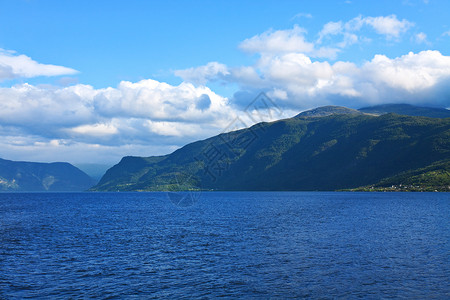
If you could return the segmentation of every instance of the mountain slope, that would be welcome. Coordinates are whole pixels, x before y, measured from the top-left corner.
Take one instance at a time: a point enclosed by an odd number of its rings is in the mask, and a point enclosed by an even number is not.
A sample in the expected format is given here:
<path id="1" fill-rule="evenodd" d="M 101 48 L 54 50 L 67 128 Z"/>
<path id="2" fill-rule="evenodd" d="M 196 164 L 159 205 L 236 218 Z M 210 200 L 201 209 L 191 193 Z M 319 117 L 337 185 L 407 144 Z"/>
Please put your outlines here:
<path id="1" fill-rule="evenodd" d="M 102 191 L 171 190 L 204 189 L 223 190 L 331 190 L 353 188 L 377 183 L 385 179 L 412 170 L 423 168 L 450 158 L 450 119 L 437 119 L 387 114 L 378 117 L 355 113 L 333 114 L 313 118 L 310 114 L 270 123 L 261 123 L 249 128 L 220 135 L 187 145 L 169 155 L 149 158 L 125 157 L 119 164 L 108 170 L 94 190 Z"/>
<path id="2" fill-rule="evenodd" d="M 79 169 L 68 163 L 48 163 L 20 162 L 0 159 L 0 190 L 5 191 L 84 191 L 91 187 L 96 182 Z"/>
<path id="3" fill-rule="evenodd" d="M 450 160 L 443 160 L 434 163 L 426 167 L 407 171 L 391 177 L 386 178 L 375 184 L 368 186 L 360 187 L 352 190 L 359 191 L 445 191 L 450 192 Z"/>
<path id="4" fill-rule="evenodd" d="M 406 104 L 383 104 L 385 105 L 380 105 L 369 107 L 359 109 L 360 112 L 377 115 L 380 115 L 388 113 L 395 113 L 403 115 L 416 116 L 420 116 L 436 118 L 450 118 L 450 110 L 444 108 L 422 107 Z"/>
<path id="5" fill-rule="evenodd" d="M 361 115 L 364 113 L 362 112 L 357 110 L 339 106 L 322 106 L 324 107 L 320 107 L 306 111 L 303 112 L 294 117 L 297 117 L 295 118 L 304 117 L 323 117 L 335 114 L 339 114 L 341 115 L 345 114 L 356 115 Z"/>

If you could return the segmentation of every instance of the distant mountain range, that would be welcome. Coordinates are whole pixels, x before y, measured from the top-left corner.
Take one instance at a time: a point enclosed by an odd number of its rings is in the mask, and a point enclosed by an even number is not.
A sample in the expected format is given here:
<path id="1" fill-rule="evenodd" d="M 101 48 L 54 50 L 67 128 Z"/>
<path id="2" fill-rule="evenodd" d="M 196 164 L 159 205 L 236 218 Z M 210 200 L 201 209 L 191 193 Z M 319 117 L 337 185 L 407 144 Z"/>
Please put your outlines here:
<path id="1" fill-rule="evenodd" d="M 168 191 L 191 190 L 338 190 L 345 189 L 368 190 L 431 190 L 450 191 L 450 114 L 449 110 L 406 105 L 383 105 L 356 110 L 343 107 L 329 106 L 313 109 L 291 118 L 269 123 L 259 123 L 249 128 L 223 134 L 189 144 L 169 155 L 149 157 L 125 157 L 116 165 L 107 171 L 92 191 Z"/>
<path id="2" fill-rule="evenodd" d="M 421 116 L 435 118 L 450 118 L 450 110 L 443 108 L 423 107 L 415 106 L 408 104 L 386 104 L 384 105 L 380 105 L 369 107 L 359 109 L 360 112 L 372 114 L 376 115 L 380 115 L 388 113 L 394 113 L 403 115 L 416 116 Z"/>
<path id="3" fill-rule="evenodd" d="M 97 182 L 79 169 L 68 163 L 46 163 L 22 162 L 0 159 L 0 191 L 85 191 Z"/>
<path id="4" fill-rule="evenodd" d="M 82 163 L 80 164 L 76 164 L 75 166 L 84 172 L 96 181 L 96 183 L 98 182 L 108 169 L 112 167 L 112 164 L 106 165 L 107 164 L 87 163 Z"/>

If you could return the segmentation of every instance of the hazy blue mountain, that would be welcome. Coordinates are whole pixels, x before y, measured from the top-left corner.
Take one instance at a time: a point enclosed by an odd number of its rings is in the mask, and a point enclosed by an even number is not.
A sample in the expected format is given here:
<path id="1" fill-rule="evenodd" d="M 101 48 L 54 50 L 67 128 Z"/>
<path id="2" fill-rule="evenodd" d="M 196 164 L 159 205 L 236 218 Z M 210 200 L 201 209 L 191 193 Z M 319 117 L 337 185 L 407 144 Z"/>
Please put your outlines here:
<path id="1" fill-rule="evenodd" d="M 385 105 L 380 105 L 358 109 L 362 112 L 376 115 L 380 115 L 388 113 L 395 113 L 403 115 L 416 116 L 422 116 L 436 118 L 450 118 L 450 110 L 444 108 L 426 107 L 421 107 L 408 104 L 383 104 Z"/>
<path id="2" fill-rule="evenodd" d="M 101 164 L 85 163 L 83 164 L 75 164 L 75 166 L 84 172 L 92 178 L 98 182 L 105 173 L 112 165 Z"/>
<path id="3" fill-rule="evenodd" d="M 432 176 L 422 184 L 444 191 L 450 183 L 445 180 L 450 158 L 450 119 L 445 119 L 389 114 L 375 116 L 358 113 L 353 110 L 333 107 L 326 107 L 303 113 L 292 118 L 269 123 L 261 123 L 246 129 L 223 134 L 189 144 L 169 155 L 154 157 L 124 157 L 120 163 L 108 170 L 93 190 L 102 191 L 118 191 L 181 190 L 197 189 L 214 190 L 332 190 L 353 188 L 375 184 L 379 184 L 388 179 L 387 184 L 399 184 L 403 181 L 413 183 L 414 176 L 420 176 L 421 172 Z M 432 171 L 429 166 L 435 166 Z"/>
<path id="4" fill-rule="evenodd" d="M 23 162 L 0 159 L 0 190 L 5 191 L 83 191 L 88 189 L 95 184 L 95 181 L 79 169 L 68 163 L 59 162 L 55 163 L 45 163 Z"/>

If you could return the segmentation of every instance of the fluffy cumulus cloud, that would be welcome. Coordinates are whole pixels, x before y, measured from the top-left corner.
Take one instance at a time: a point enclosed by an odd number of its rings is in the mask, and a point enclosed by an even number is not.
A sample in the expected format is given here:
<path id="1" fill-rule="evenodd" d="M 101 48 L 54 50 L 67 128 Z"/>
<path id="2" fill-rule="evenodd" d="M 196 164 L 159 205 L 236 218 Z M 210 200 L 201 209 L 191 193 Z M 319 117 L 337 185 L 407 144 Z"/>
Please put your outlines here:
<path id="1" fill-rule="evenodd" d="M 245 67 L 247 77 L 242 75 L 242 67 L 228 68 L 229 75 L 221 79 L 241 85 L 241 91 L 237 92 L 233 100 L 236 104 L 251 101 L 251 96 L 259 90 L 264 90 L 283 107 L 299 110 L 326 104 L 347 105 L 354 107 L 365 105 L 392 102 L 404 102 L 420 104 L 427 103 L 433 105 L 449 105 L 450 91 L 447 87 L 450 79 L 450 57 L 442 55 L 439 51 L 424 51 L 417 53 L 411 53 L 395 58 L 390 58 L 384 55 L 375 55 L 371 60 L 359 65 L 349 62 L 339 61 L 332 63 L 325 61 L 315 61 L 305 54 L 293 52 L 276 55 L 263 55 L 255 66 Z"/>
<path id="2" fill-rule="evenodd" d="M 207 81 L 220 76 L 224 76 L 229 75 L 229 72 L 226 65 L 216 62 L 211 62 L 206 65 L 194 68 L 191 68 L 183 70 L 179 70 L 175 71 L 175 75 L 180 77 L 187 81 L 197 84 L 202 84 L 204 85 Z"/>
<path id="3" fill-rule="evenodd" d="M 214 93 L 208 88 L 204 86 L 194 86 L 193 84 L 184 82 L 177 86 L 173 86 L 168 84 L 149 79 L 135 83 L 124 81 L 119 84 L 117 88 L 110 88 L 99 90 L 95 96 L 93 103 L 95 109 L 100 115 L 110 117 L 125 117 L 142 118 L 161 121 L 181 121 L 188 122 L 193 119 L 198 123 L 206 122 L 219 117 L 225 112 L 226 106 L 226 99 Z"/>
<path id="4" fill-rule="evenodd" d="M 270 30 L 261 34 L 245 40 L 240 44 L 240 48 L 245 51 L 252 53 L 268 53 L 291 52 L 301 52 L 308 53 L 312 52 L 314 48 L 314 44 L 306 41 L 304 35 L 307 31 L 296 25 L 292 30 L 280 30 L 276 31 Z"/>
<path id="5" fill-rule="evenodd" d="M 152 154 L 151 149 L 157 149 L 165 154 L 190 141 L 219 133 L 236 116 L 236 112 L 228 105 L 228 100 L 218 95 L 205 86 L 195 86 L 189 82 L 175 86 L 153 80 L 143 80 L 135 83 L 123 81 L 115 88 L 95 89 L 91 86 L 79 84 L 67 87 L 43 87 L 26 84 L 20 84 L 7 88 L 0 88 L 0 133 L 3 139 L 2 151 L 19 153 L 28 149 L 50 149 L 62 151 L 70 146 L 91 145 L 85 149 L 98 152 L 114 149 L 121 151 L 125 145 L 136 145 L 136 149 L 143 150 L 147 144 L 149 151 L 147 155 Z M 144 153 L 129 152 L 128 154 L 143 155 Z M 107 154 L 102 160 L 112 156 Z M 41 152 L 44 157 L 45 152 Z"/>
<path id="6" fill-rule="evenodd" d="M 296 52 L 305 53 L 313 57 L 331 58 L 335 58 L 338 51 L 338 48 L 328 47 L 318 47 L 315 43 L 307 41 L 305 36 L 307 31 L 296 24 L 292 29 L 284 30 L 270 30 L 245 40 L 239 45 L 240 49 L 249 53 L 258 53 L 268 55 L 272 54 Z"/>
<path id="7" fill-rule="evenodd" d="M 18 55 L 14 52 L 5 50 L 0 48 L 0 80 L 19 78 L 28 78 L 40 76 L 48 76 L 69 75 L 77 73 L 77 71 L 73 69 L 61 66 L 54 65 L 48 64 L 42 64 L 35 61 L 29 57 L 25 55 Z"/>
<path id="8" fill-rule="evenodd" d="M 230 100 L 232 104 L 243 107 L 260 91 L 264 91 L 276 100 L 278 104 L 286 109 L 300 110 L 326 104 L 347 105 L 352 107 L 389 102 L 401 102 L 449 106 L 450 93 L 447 87 L 450 76 L 450 57 L 443 55 L 438 51 L 424 51 L 416 53 L 410 53 L 397 57 L 390 57 L 379 54 L 358 65 L 351 62 L 334 60 L 339 52 L 354 44 L 370 40 L 367 34 L 377 35 L 391 43 L 398 42 L 415 24 L 405 19 L 400 19 L 395 15 L 369 17 L 359 16 L 347 21 L 335 21 L 327 23 L 317 35 L 316 41 L 308 41 L 306 31 L 298 26 L 285 30 L 270 30 L 245 40 L 239 46 L 245 52 L 260 54 L 255 64 L 248 66 L 227 66 L 216 62 L 199 67 L 186 70 L 181 70 L 176 73 L 186 81 L 202 82 L 215 81 L 237 84 L 240 88 Z M 428 44 L 426 33 L 421 32 L 410 35 L 412 42 Z M 332 60 L 317 59 L 327 57 Z"/>
<path id="9" fill-rule="evenodd" d="M 448 105 L 450 94 L 447 86 L 450 79 L 450 57 L 442 55 L 439 51 L 423 51 L 416 54 L 411 52 L 398 58 L 390 59 L 383 55 L 377 55 L 369 62 L 363 65 L 361 69 L 362 79 L 358 84 L 370 85 L 372 90 L 377 90 L 372 96 L 366 90 L 364 95 L 370 95 L 373 101 L 381 101 L 378 99 L 394 98 L 395 101 L 420 102 L 440 105 Z"/>
<path id="10" fill-rule="evenodd" d="M 391 15 L 389 16 L 371 17 L 361 18 L 361 22 L 370 26 L 378 33 L 386 36 L 389 38 L 396 38 L 413 26 L 414 24 L 405 19 L 399 21 L 395 15 Z"/>

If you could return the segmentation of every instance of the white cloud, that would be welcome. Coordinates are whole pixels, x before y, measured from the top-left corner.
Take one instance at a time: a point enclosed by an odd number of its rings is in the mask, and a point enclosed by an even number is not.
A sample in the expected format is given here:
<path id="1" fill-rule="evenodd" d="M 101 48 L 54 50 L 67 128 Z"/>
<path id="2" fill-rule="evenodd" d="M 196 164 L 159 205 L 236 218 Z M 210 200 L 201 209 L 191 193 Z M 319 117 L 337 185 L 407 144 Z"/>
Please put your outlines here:
<path id="1" fill-rule="evenodd" d="M 159 155 L 163 155 L 171 152 L 179 148 L 179 145 L 170 141 L 164 141 L 164 143 L 154 143 L 138 144 L 140 143 L 129 144 L 125 143 L 120 145 L 107 145 L 94 143 L 89 143 L 60 139 L 48 139 L 38 136 L 25 136 L 21 137 L 2 135 L 2 139 L 0 140 L 1 158 L 8 159 L 26 161 L 48 162 L 63 161 L 68 161 L 72 163 L 87 163 L 85 162 L 112 164 L 118 163 L 121 157 L 132 155 L 140 156 Z M 20 144 L 16 143 L 20 141 Z"/>
<path id="2" fill-rule="evenodd" d="M 177 86 L 173 86 L 168 84 L 149 79 L 134 83 L 126 81 L 122 81 L 117 88 L 110 88 L 99 90 L 95 96 L 93 104 L 100 115 L 112 117 L 117 116 L 140 118 L 146 118 L 154 120 L 171 121 L 180 120 L 187 121 L 195 119 L 198 122 L 205 122 L 226 112 L 227 100 L 211 91 L 210 89 L 204 86 L 194 86 L 193 84 L 184 82 Z M 205 94 L 210 98 L 210 104 L 207 110 L 207 114 L 204 113 L 204 109 L 199 108 L 202 102 Z"/>
<path id="3" fill-rule="evenodd" d="M 330 22 L 324 25 L 322 29 L 319 33 L 319 37 L 317 41 L 319 44 L 334 36 L 342 36 L 342 40 L 335 45 L 341 49 L 356 43 L 360 40 L 366 40 L 364 36 L 359 37 L 356 33 L 361 34 L 363 27 L 370 27 L 378 34 L 385 36 L 388 40 L 397 39 L 410 28 L 415 25 L 406 19 L 398 20 L 396 15 L 372 17 L 364 17 L 360 15 L 344 23 L 342 21 L 334 22 Z"/>
<path id="4" fill-rule="evenodd" d="M 320 43 L 325 36 L 332 35 L 341 34 L 343 30 L 343 26 L 342 21 L 338 21 L 340 22 L 330 22 L 324 25 L 322 30 L 319 33 L 319 38 L 318 42 Z"/>
<path id="5" fill-rule="evenodd" d="M 398 38 L 400 34 L 405 32 L 415 24 L 405 19 L 401 20 L 401 21 L 397 19 L 396 15 L 389 15 L 391 16 L 367 17 L 362 19 L 364 23 L 373 27 L 376 32 L 380 34 L 385 35 L 389 38 Z"/>
<path id="6" fill-rule="evenodd" d="M 229 78 L 231 78 L 243 85 L 262 86 L 260 87 L 264 86 L 264 83 L 257 71 L 258 70 L 251 66 L 240 66 L 242 67 L 232 68 L 230 71 L 230 76 L 229 76 L 224 79 L 229 80 Z M 260 60 L 261 62 L 265 59 L 261 58 Z M 271 57 L 270 55 L 267 57 Z"/>
<path id="7" fill-rule="evenodd" d="M 204 84 L 208 81 L 220 75 L 224 76 L 230 74 L 226 66 L 226 65 L 215 62 L 211 62 L 207 64 L 207 65 L 195 68 L 191 68 L 183 70 L 178 70 L 174 72 L 176 76 L 182 77 L 185 81 L 191 82 L 197 84 Z"/>
<path id="8" fill-rule="evenodd" d="M 314 44 L 306 41 L 305 36 L 306 30 L 296 25 L 292 29 L 286 30 L 279 30 L 275 31 L 271 30 L 265 32 L 259 35 L 256 35 L 251 38 L 245 40 L 240 44 L 240 48 L 246 52 L 253 53 L 273 53 L 294 52 L 311 53 L 314 49 Z"/>
<path id="9" fill-rule="evenodd" d="M 265 75 L 272 81 L 278 82 L 291 83 L 301 89 L 307 89 L 318 84 L 322 80 L 326 80 L 331 76 L 332 72 L 331 68 L 328 62 L 311 62 L 310 58 L 303 54 L 295 53 L 290 53 L 282 56 L 274 57 L 265 68 L 266 70 Z"/>
<path id="10" fill-rule="evenodd" d="M 245 40 L 239 46 L 243 51 L 260 54 L 255 65 L 232 67 L 217 63 L 177 72 L 184 80 L 206 84 L 207 80 L 236 84 L 241 88 L 232 99 L 233 103 L 243 106 L 246 102 L 251 101 L 251 96 L 262 90 L 280 101 L 286 107 L 300 109 L 334 103 L 353 106 L 390 101 L 418 103 L 426 101 L 436 104 L 449 98 L 429 98 L 437 93 L 446 93 L 442 85 L 450 76 L 447 66 L 447 57 L 436 51 L 413 53 L 392 59 L 382 55 L 375 55 L 372 60 L 359 66 L 352 63 L 339 61 L 332 63 L 325 61 L 313 61 L 318 57 L 336 58 L 338 53 L 347 47 L 361 41 L 370 41 L 368 34 L 377 34 L 385 37 L 388 41 L 397 40 L 415 24 L 405 19 L 398 19 L 396 15 L 365 17 L 360 15 L 348 21 L 329 22 L 323 26 L 315 43 L 307 41 L 305 30 L 296 25 L 290 30 L 270 30 Z M 412 41 L 427 43 L 426 33 L 420 33 L 410 38 Z M 220 65 L 220 72 L 218 68 L 210 68 Z M 426 97 L 426 91 L 431 93 Z"/>
<path id="11" fill-rule="evenodd" d="M 356 43 L 359 41 L 359 37 L 355 34 L 346 32 L 345 31 L 343 40 L 339 43 L 337 45 L 338 47 L 343 48 L 347 47 Z"/>
<path id="12" fill-rule="evenodd" d="M 286 53 L 302 53 L 310 55 L 312 57 L 326 58 L 335 59 L 339 50 L 335 47 L 328 47 L 320 46 L 320 41 L 316 43 L 306 41 L 306 30 L 296 25 L 291 29 L 274 31 L 270 30 L 258 35 L 256 35 L 251 38 L 244 40 L 239 46 L 243 51 L 251 53 L 258 53 L 263 56 L 267 56 Z M 332 31 L 332 28 L 327 29 Z"/>
<path id="13" fill-rule="evenodd" d="M 280 30 L 270 30 L 244 40 L 239 46 L 241 50 L 250 53 L 258 53 L 262 55 L 279 55 L 287 53 L 302 53 L 312 57 L 326 58 L 335 59 L 340 50 L 356 43 L 361 40 L 368 40 L 362 34 L 368 31 L 362 31 L 363 28 L 370 28 L 378 34 L 386 37 L 387 40 L 399 39 L 401 35 L 408 31 L 415 24 L 405 19 L 399 20 L 396 15 L 381 16 L 373 17 L 364 17 L 360 15 L 346 22 L 340 21 L 326 23 L 318 34 L 318 39 L 314 42 L 308 41 L 306 37 L 307 33 L 305 29 L 295 25 L 292 29 Z M 214 75 L 223 73 L 226 68 L 216 62 L 202 67 L 205 69 L 199 70 L 191 69 L 180 71 L 188 73 L 194 71 L 197 73 L 210 73 Z M 181 78 L 187 78 L 188 76 L 180 73 Z M 190 78 L 189 81 L 196 82 L 194 78 Z M 337 38 L 343 38 L 337 42 Z"/>
<path id="14" fill-rule="evenodd" d="M 83 85 L 79 85 L 63 88 L 47 88 L 34 86 L 26 83 L 7 88 L 0 88 L 0 124 L 16 126 L 28 126 L 32 129 L 50 124 L 54 126 L 62 124 L 71 125 L 78 125 L 82 123 L 92 121 L 94 118 L 92 107 L 92 102 L 94 97 L 97 92 L 91 86 Z"/>
<path id="15" fill-rule="evenodd" d="M 25 55 L 17 55 L 12 51 L 8 51 L 0 48 L 0 80 L 19 78 L 28 78 L 40 76 L 49 76 L 70 75 L 78 73 L 76 70 L 66 67 L 48 64 L 42 64 L 37 62 L 33 60 L 29 57 Z"/>
<path id="16" fill-rule="evenodd" d="M 379 88 L 384 87 L 388 87 L 396 90 L 400 92 L 405 92 L 413 95 L 422 91 L 427 91 L 435 86 L 438 86 L 440 82 L 447 81 L 450 77 L 450 56 L 444 56 L 438 51 L 423 51 L 417 54 L 411 53 L 394 59 L 390 59 L 383 55 L 377 55 L 360 69 L 365 76 L 366 80 L 374 86 Z"/>
<path id="17" fill-rule="evenodd" d="M 201 129 L 204 124 L 189 123 L 181 122 L 173 122 L 157 121 L 147 120 L 144 125 L 152 132 L 158 135 L 173 137 L 196 137 L 205 129 Z"/>
<path id="18" fill-rule="evenodd" d="M 300 13 L 296 14 L 293 18 L 290 19 L 293 20 L 299 18 L 308 18 L 308 19 L 312 18 L 312 15 L 309 13 Z"/>
<path id="19" fill-rule="evenodd" d="M 71 132 L 82 135 L 86 135 L 90 136 L 101 137 L 105 136 L 112 135 L 119 133 L 118 128 L 111 124 L 98 123 L 96 124 L 91 124 L 81 125 L 70 129 Z"/>
<path id="20" fill-rule="evenodd" d="M 66 151 L 70 144 L 97 145 L 101 148 L 120 147 L 124 145 L 166 145 L 162 148 L 181 146 L 187 142 L 217 134 L 238 114 L 229 104 L 227 99 L 216 94 L 206 87 L 185 83 L 175 86 L 152 80 L 143 80 L 135 83 L 123 81 L 115 88 L 95 89 L 91 86 L 78 84 L 68 87 L 35 86 L 28 84 L 21 84 L 8 88 L 0 88 L 0 136 L 7 137 L 11 144 L 9 150 L 19 147 L 40 148 L 48 148 L 52 151 Z M 89 159 L 92 154 L 85 153 L 85 159 Z M 148 155 L 154 154 L 149 150 Z"/>
<path id="21" fill-rule="evenodd" d="M 450 57 L 442 55 L 439 51 L 425 51 L 418 53 L 411 53 L 395 58 L 389 58 L 383 55 L 375 55 L 373 59 L 359 66 L 349 62 L 336 61 L 333 65 L 325 61 L 314 61 L 304 53 L 288 53 L 277 55 L 263 55 L 254 67 L 245 66 L 246 74 L 251 74 L 251 80 L 243 80 L 243 76 L 235 77 L 234 68 L 229 68 L 231 75 L 225 78 L 228 82 L 240 84 L 242 89 L 232 100 L 237 103 L 249 102 L 259 90 L 266 91 L 268 95 L 278 100 L 280 105 L 286 108 L 299 110 L 328 104 L 347 105 L 354 107 L 372 104 L 389 102 L 424 103 L 439 105 L 449 105 L 450 89 L 446 88 L 450 79 Z"/>
<path id="22" fill-rule="evenodd" d="M 280 89 L 274 88 L 274 89 L 268 92 L 267 95 L 270 97 L 275 99 L 286 100 L 288 99 L 288 96 L 286 91 Z"/>
<path id="23" fill-rule="evenodd" d="M 450 36 L 450 30 L 447 31 L 442 34 L 444 36 Z"/>
<path id="24" fill-rule="evenodd" d="M 349 32 L 353 32 L 361 30 L 361 29 L 364 24 L 364 20 L 362 16 L 360 15 L 356 17 L 344 23 L 346 24 L 342 25 L 344 26 L 344 31 Z"/>
<path id="25" fill-rule="evenodd" d="M 425 33 L 421 32 L 415 35 L 415 39 L 416 43 L 420 44 L 423 43 L 428 44 L 427 37 L 427 35 Z"/>

